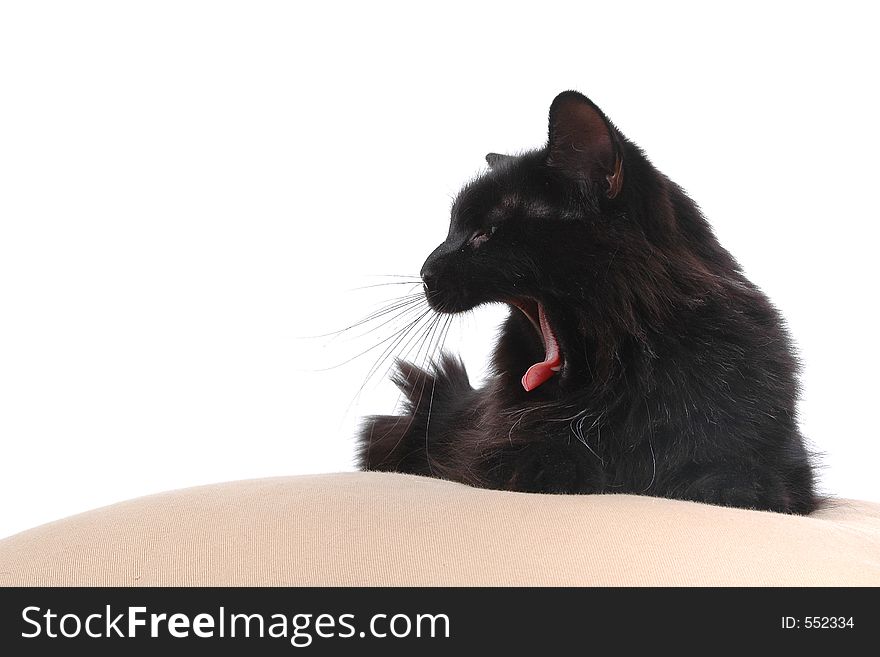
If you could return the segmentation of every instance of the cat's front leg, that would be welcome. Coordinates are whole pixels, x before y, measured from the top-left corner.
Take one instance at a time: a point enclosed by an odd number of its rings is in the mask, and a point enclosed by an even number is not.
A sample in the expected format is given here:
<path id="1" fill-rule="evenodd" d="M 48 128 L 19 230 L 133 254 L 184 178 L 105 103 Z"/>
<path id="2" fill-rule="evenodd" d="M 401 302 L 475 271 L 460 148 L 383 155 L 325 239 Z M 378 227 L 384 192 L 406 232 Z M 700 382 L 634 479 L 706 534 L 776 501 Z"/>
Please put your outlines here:
<path id="1" fill-rule="evenodd" d="M 539 441 L 518 445 L 505 445 L 483 458 L 478 467 L 487 487 L 521 492 L 582 494 L 603 492 L 606 484 L 606 477 L 598 457 L 591 453 L 585 454 L 582 445 L 574 446 L 566 441 L 546 438 Z"/>
<path id="2" fill-rule="evenodd" d="M 374 416 L 366 419 L 360 433 L 359 447 L 356 458 L 358 469 L 363 470 L 399 472 L 427 476 L 432 473 L 427 458 L 425 437 L 415 438 L 412 430 L 413 418 L 409 416 Z"/>
<path id="3" fill-rule="evenodd" d="M 398 416 L 374 416 L 366 419 L 360 430 L 357 462 L 359 469 L 400 472 L 428 476 L 441 476 L 448 479 L 464 480 L 463 473 L 452 470 L 449 464 L 458 450 L 448 448 L 449 436 L 456 436 L 464 427 L 460 421 L 463 408 L 470 414 L 476 402 L 474 389 L 470 385 L 461 359 L 445 355 L 427 371 L 405 361 L 398 361 L 393 379 L 406 399 L 403 409 L 405 414 Z"/>

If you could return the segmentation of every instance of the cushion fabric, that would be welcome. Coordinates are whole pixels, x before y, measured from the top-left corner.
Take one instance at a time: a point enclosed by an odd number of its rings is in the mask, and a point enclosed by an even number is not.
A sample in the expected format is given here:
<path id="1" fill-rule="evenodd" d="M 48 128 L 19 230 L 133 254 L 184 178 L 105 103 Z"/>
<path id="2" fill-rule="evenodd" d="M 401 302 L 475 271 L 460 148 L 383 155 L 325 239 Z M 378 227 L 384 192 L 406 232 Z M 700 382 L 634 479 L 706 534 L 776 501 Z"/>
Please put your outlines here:
<path id="1" fill-rule="evenodd" d="M 355 472 L 239 481 L 168 492 L 123 502 L 44 525 L 0 541 L 0 585 L 233 585 L 333 586 L 338 585 L 775 585 L 880 585 L 880 504 L 836 499 L 809 518 L 632 495 L 540 495 L 476 489 L 455 483 L 401 474 Z"/>

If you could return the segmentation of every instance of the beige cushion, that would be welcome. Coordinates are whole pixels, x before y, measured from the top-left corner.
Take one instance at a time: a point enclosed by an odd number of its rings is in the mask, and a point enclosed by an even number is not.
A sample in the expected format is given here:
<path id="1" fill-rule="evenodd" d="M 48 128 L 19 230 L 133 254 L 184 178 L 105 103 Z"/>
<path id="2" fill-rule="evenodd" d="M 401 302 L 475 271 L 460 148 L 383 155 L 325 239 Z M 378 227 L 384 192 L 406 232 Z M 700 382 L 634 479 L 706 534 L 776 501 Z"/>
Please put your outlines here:
<path id="1" fill-rule="evenodd" d="M 551 496 L 480 490 L 449 482 L 398 474 L 345 473 L 234 482 L 169 492 L 124 502 L 38 527 L 0 541 L 0 584 L 9 585 L 880 585 L 880 504 L 842 500 L 808 518 L 627 495 Z"/>

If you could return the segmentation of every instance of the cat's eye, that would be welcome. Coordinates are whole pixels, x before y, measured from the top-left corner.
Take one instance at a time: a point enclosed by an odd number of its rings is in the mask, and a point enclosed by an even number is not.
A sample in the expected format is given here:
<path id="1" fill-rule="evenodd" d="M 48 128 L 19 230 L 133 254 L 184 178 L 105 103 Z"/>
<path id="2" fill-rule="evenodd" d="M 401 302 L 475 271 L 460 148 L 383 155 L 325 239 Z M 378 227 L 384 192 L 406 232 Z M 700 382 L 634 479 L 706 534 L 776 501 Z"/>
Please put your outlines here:
<path id="1" fill-rule="evenodd" d="M 478 230 L 473 233 L 469 239 L 469 244 L 475 248 L 477 248 L 489 239 L 497 231 L 497 226 L 490 226 L 490 227 Z"/>

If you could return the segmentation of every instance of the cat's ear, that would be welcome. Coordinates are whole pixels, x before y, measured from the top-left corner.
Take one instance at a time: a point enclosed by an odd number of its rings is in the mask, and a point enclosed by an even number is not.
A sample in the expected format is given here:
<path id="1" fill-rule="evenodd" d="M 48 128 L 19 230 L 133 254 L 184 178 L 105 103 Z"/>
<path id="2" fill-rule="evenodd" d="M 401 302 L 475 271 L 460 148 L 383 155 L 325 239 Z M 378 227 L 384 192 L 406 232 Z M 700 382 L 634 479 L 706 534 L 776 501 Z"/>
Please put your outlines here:
<path id="1" fill-rule="evenodd" d="M 488 162 L 489 167 L 493 169 L 500 164 L 506 161 L 511 159 L 512 156 L 495 153 L 488 153 L 485 157 L 487 164 Z"/>
<path id="2" fill-rule="evenodd" d="M 573 91 L 565 91 L 558 95 L 550 106 L 549 118 L 548 165 L 588 179 L 603 187 L 607 197 L 612 200 L 621 192 L 623 181 L 622 154 L 617 133 L 606 117 L 594 103 L 580 93 Z"/>

